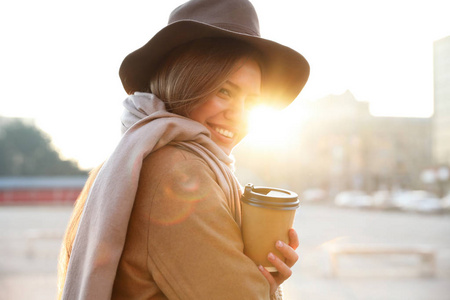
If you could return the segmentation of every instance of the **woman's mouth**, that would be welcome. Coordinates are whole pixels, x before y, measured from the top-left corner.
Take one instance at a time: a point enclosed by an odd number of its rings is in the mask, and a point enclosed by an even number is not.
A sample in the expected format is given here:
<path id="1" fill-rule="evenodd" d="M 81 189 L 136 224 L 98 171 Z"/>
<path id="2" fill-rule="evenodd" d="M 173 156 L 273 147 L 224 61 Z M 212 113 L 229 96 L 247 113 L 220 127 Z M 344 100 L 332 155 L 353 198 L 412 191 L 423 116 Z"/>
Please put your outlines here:
<path id="1" fill-rule="evenodd" d="M 229 126 L 223 126 L 215 124 L 210 123 L 206 123 L 207 126 L 212 135 L 211 137 L 214 142 L 225 151 L 228 155 L 231 153 L 232 149 L 241 139 L 240 134 L 240 130 L 236 128 Z"/>
<path id="2" fill-rule="evenodd" d="M 235 133 L 226 129 L 220 127 L 214 126 L 213 128 L 215 131 L 216 132 L 225 137 L 230 139 L 234 138 L 235 134 Z"/>

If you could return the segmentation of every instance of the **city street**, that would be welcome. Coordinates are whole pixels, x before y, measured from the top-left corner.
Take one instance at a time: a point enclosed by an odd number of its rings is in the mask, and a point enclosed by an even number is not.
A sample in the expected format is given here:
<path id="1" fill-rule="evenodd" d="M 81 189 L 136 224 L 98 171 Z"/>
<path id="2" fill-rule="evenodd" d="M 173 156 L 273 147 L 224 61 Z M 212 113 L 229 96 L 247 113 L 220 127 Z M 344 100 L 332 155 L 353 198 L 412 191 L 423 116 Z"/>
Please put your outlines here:
<path id="1" fill-rule="evenodd" d="M 294 268 L 294 274 L 284 286 L 285 299 L 290 300 L 302 299 L 313 300 L 331 299 L 336 300 L 360 299 L 365 300 L 450 300 L 450 214 L 442 215 L 427 215 L 394 211 L 359 210 L 339 208 L 324 204 L 304 204 L 297 212 L 295 227 L 299 234 L 301 244 L 298 250 L 300 261 Z M 41 300 L 54 299 L 56 294 L 56 262 L 61 238 L 72 209 L 68 206 L 2 206 L 0 212 L 0 300 L 17 300 L 28 299 Z M 339 273 L 333 277 L 330 272 L 330 263 L 327 251 L 329 246 L 346 244 L 380 245 L 395 246 L 413 246 L 426 245 L 436 249 L 436 267 L 434 276 L 423 276 L 421 269 L 422 263 L 418 256 L 410 255 L 355 255 L 342 257 L 339 262 Z"/>

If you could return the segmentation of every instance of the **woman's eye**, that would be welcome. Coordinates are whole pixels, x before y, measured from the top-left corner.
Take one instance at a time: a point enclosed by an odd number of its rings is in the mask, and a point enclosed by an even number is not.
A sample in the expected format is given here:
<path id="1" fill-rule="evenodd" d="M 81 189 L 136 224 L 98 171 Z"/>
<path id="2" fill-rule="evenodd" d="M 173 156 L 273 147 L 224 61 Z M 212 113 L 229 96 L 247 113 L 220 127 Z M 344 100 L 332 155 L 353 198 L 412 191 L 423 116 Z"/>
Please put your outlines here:
<path id="1" fill-rule="evenodd" d="M 229 90 L 224 88 L 221 88 L 219 91 L 219 93 L 225 95 L 229 97 L 230 95 L 231 97 L 231 94 Z"/>

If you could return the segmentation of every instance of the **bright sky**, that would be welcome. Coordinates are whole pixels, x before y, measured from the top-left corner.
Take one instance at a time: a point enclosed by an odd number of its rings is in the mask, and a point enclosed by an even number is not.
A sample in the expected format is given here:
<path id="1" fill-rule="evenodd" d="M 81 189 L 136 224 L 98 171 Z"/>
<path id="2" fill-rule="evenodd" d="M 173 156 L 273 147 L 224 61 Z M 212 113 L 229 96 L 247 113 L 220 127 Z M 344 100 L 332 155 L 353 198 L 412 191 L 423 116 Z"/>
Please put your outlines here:
<path id="1" fill-rule="evenodd" d="M 119 138 L 119 117 L 122 110 L 121 102 L 126 97 L 118 76 L 119 64 L 127 54 L 145 44 L 167 21 L 170 11 L 185 0 L 144 1 L 140 0 L 119 1 L 91 0 L 66 1 L 48 0 L 18 0 L 0 2 L 1 49 L 0 62 L 0 115 L 35 119 L 38 126 L 50 134 L 54 143 L 64 156 L 79 160 L 82 167 L 90 168 L 104 160 Z M 252 0 L 259 15 L 262 36 L 294 48 L 303 54 L 311 64 L 311 75 L 306 87 L 298 99 L 313 100 L 329 94 L 339 94 L 348 89 L 361 101 L 370 101 L 373 114 L 386 115 L 429 117 L 433 110 L 433 75 L 432 64 L 433 42 L 450 35 L 449 0 L 280 0 L 276 1 Z"/>

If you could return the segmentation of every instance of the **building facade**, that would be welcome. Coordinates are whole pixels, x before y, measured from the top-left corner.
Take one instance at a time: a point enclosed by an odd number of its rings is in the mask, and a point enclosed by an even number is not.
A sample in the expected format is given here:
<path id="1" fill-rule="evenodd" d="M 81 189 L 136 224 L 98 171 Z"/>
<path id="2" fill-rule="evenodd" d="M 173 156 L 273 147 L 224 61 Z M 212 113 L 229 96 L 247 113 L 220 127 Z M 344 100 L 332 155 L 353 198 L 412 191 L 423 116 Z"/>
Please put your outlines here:
<path id="1" fill-rule="evenodd" d="M 433 151 L 434 163 L 437 165 L 450 165 L 450 36 L 439 40 L 434 43 L 434 104 L 433 127 Z"/>
<path id="2" fill-rule="evenodd" d="M 314 116 L 305 127 L 303 144 L 308 145 L 311 152 L 309 160 L 304 163 L 315 163 L 310 168 L 315 170 L 316 175 L 309 177 L 322 180 L 320 184 L 333 194 L 343 190 L 363 190 L 370 192 L 382 189 L 393 189 L 397 188 L 416 189 L 421 188 L 422 183 L 420 177 L 421 171 L 428 167 L 432 162 L 431 137 L 431 118 L 379 117 L 372 116 L 369 111 L 369 103 L 357 101 L 349 91 L 341 95 L 334 95 L 315 101 L 310 108 L 314 112 Z"/>
<path id="3" fill-rule="evenodd" d="M 289 129 L 293 132 L 290 142 L 282 152 L 266 152 L 263 157 L 260 151 L 248 151 L 244 153 L 246 149 L 240 149 L 236 155 L 239 159 L 238 172 L 242 167 L 251 170 L 259 176 L 258 181 L 264 184 L 281 186 L 301 192 L 307 189 L 318 188 L 327 191 L 331 197 L 341 191 L 350 190 L 362 190 L 370 193 L 375 191 L 401 188 L 406 189 L 422 189 L 421 172 L 432 165 L 431 118 L 377 117 L 370 114 L 369 104 L 355 99 L 351 92 L 348 91 L 340 95 L 332 95 L 313 101 L 304 101 L 301 110 L 310 117 Z"/>

